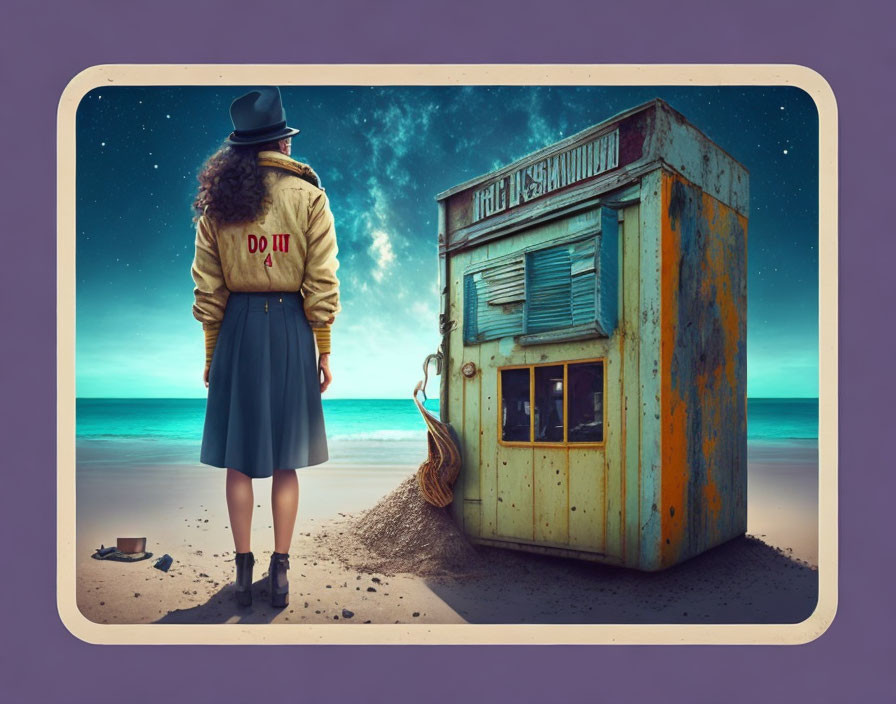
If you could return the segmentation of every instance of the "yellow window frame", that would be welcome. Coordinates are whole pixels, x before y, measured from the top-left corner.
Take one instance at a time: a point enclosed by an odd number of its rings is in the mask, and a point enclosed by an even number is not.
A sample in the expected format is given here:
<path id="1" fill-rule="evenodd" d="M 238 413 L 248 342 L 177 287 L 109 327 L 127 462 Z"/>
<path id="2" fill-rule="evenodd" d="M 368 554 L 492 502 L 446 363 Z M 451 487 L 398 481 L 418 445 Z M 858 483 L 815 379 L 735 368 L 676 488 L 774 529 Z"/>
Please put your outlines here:
<path id="1" fill-rule="evenodd" d="M 592 358 L 499 366 L 497 370 L 497 423 L 498 443 L 502 446 L 564 448 L 605 447 L 606 443 L 607 372 L 607 356 Z M 568 440 L 568 365 L 601 362 L 603 385 L 602 417 L 602 440 L 598 442 L 577 442 Z M 534 412 L 535 368 L 542 366 L 563 366 L 563 440 L 555 442 L 534 440 Z M 529 368 L 529 441 L 505 441 L 502 437 L 503 433 L 502 414 L 503 403 L 502 374 L 503 370 Z"/>

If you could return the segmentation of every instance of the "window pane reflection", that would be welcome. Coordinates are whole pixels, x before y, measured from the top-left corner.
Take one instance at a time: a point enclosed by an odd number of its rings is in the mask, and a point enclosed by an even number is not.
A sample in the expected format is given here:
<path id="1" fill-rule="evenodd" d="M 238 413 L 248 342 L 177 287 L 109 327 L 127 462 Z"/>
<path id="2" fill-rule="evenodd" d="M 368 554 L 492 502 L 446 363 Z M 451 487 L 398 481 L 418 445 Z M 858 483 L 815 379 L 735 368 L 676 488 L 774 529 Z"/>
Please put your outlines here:
<path id="1" fill-rule="evenodd" d="M 501 370 L 501 393 L 502 413 L 501 417 L 502 433 L 502 440 L 530 442 L 530 372 L 528 368 L 518 368 Z"/>
<path id="2" fill-rule="evenodd" d="M 534 371 L 535 379 L 535 415 L 534 419 L 535 431 L 535 442 L 563 442 L 563 365 L 555 366 L 537 366 Z"/>
<path id="3" fill-rule="evenodd" d="M 601 362 L 569 364 L 567 372 L 568 386 L 568 405 L 569 421 L 567 438 L 569 442 L 603 442 L 603 366 Z"/>

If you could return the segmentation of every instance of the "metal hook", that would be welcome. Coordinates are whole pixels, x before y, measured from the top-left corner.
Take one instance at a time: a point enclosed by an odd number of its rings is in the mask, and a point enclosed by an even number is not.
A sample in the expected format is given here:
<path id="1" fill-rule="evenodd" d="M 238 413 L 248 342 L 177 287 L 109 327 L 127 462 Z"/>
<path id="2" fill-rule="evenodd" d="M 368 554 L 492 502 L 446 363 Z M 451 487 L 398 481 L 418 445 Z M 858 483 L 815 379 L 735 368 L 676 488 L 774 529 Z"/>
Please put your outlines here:
<path id="1" fill-rule="evenodd" d="M 425 401 L 429 399 L 426 393 L 426 387 L 428 380 L 428 371 L 430 360 L 435 358 L 436 364 L 436 374 L 441 375 L 443 370 L 444 356 L 442 349 L 442 345 L 440 345 L 439 350 L 435 353 L 428 354 L 423 363 L 424 376 L 421 390 Z M 444 315 L 440 315 L 440 333 L 442 336 L 444 345 L 444 338 L 457 328 L 457 320 L 446 320 Z"/>
<path id="2" fill-rule="evenodd" d="M 428 380 L 428 368 L 431 359 L 435 358 L 436 362 L 436 374 L 441 376 L 443 361 L 444 358 L 441 349 L 435 353 L 428 354 L 425 359 L 423 365 L 424 376 L 422 388 L 421 390 L 424 396 L 424 400 L 428 400 L 428 397 L 426 393 L 426 387 Z"/>

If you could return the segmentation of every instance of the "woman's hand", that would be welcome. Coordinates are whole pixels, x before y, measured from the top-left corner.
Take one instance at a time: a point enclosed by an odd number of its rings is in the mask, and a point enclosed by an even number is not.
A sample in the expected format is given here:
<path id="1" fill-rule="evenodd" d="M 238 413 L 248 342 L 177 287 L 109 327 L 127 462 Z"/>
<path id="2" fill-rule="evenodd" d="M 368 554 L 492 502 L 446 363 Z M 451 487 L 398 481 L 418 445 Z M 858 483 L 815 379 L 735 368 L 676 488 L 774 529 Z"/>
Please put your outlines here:
<path id="1" fill-rule="evenodd" d="M 325 392 L 333 378 L 329 368 L 329 353 L 324 353 L 319 355 L 319 380 L 320 378 L 320 373 L 323 372 L 324 378 L 320 385 L 321 394 Z"/>
<path id="2" fill-rule="evenodd" d="M 203 380 L 207 389 L 209 386 L 209 376 L 210 364 L 206 364 L 203 375 Z"/>

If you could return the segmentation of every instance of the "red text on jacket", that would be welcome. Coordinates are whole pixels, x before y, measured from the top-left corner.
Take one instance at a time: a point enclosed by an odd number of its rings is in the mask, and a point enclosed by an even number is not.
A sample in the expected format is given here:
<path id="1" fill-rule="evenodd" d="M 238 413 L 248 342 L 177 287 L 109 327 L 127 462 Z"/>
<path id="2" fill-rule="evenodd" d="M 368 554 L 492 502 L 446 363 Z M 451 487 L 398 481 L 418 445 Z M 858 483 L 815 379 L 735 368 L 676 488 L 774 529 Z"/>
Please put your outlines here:
<path id="1" fill-rule="evenodd" d="M 251 233 L 247 235 L 247 246 L 250 253 L 263 252 L 267 249 L 268 243 L 268 238 L 264 235 L 258 236 Z M 275 234 L 271 236 L 271 251 L 277 251 L 288 252 L 290 234 L 286 233 L 282 234 Z"/>

